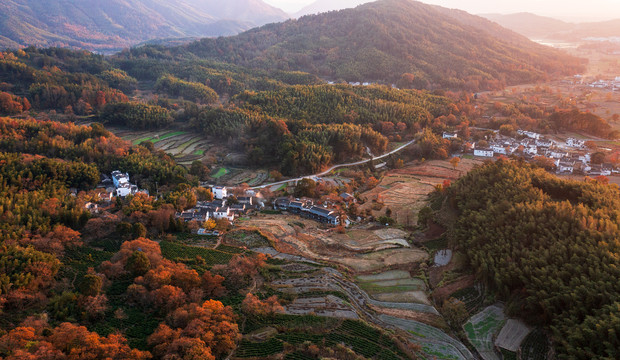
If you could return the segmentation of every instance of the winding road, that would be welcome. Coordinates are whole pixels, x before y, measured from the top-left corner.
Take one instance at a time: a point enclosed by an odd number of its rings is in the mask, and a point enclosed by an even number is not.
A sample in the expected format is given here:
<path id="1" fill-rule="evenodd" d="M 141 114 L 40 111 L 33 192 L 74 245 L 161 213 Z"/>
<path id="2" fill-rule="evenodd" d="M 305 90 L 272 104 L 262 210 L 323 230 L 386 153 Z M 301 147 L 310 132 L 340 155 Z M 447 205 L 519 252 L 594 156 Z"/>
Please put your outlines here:
<path id="1" fill-rule="evenodd" d="M 285 184 L 287 183 L 301 181 L 299 180 L 305 179 L 323 176 L 328 174 L 333 171 L 339 168 L 355 166 L 362 165 L 375 160 L 380 160 L 386 157 L 398 152 L 411 145 L 416 141 L 412 140 L 404 144 L 391 151 L 379 156 L 355 162 L 335 165 L 324 171 L 320 173 L 300 177 L 271 183 L 252 187 L 249 189 L 262 189 L 268 187 Z"/>

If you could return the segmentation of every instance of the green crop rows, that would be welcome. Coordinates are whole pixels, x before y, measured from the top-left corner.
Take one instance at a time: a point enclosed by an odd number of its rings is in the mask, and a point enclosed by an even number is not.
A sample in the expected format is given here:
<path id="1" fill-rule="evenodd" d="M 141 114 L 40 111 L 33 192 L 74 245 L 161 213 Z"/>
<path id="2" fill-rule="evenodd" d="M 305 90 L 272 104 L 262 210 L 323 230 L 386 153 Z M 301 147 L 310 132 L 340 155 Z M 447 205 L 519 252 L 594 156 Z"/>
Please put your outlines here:
<path id="1" fill-rule="evenodd" d="M 315 358 L 298 351 L 290 353 L 288 353 L 284 358 L 284 360 L 314 360 Z"/>
<path id="2" fill-rule="evenodd" d="M 283 344 L 279 339 L 272 338 L 265 342 L 260 343 L 256 343 L 245 340 L 242 340 L 240 344 L 235 353 L 235 357 L 243 358 L 258 357 L 264 357 L 282 352 L 284 349 Z"/>
<path id="3" fill-rule="evenodd" d="M 198 256 L 202 257 L 208 265 L 227 264 L 232 258 L 233 254 L 217 250 L 185 245 L 162 240 L 160 243 L 162 254 L 165 258 L 173 260 L 176 259 L 194 259 Z"/>
<path id="4" fill-rule="evenodd" d="M 547 336 L 539 329 L 533 331 L 526 337 L 521 345 L 521 359 L 528 360 L 543 360 L 547 358 L 548 350 L 549 352 Z"/>

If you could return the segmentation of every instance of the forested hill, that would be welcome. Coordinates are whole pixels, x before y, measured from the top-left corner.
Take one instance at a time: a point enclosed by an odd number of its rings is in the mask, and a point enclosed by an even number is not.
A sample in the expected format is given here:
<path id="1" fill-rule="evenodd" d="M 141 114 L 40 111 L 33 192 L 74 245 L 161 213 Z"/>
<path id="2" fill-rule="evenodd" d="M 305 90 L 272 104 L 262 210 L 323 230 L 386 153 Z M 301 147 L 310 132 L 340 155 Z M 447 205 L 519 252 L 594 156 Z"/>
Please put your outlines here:
<path id="1" fill-rule="evenodd" d="M 225 6 L 216 0 L 177 0 L 173 2 L 166 0 L 45 0 L 2 0 L 0 4 L 0 48 L 18 48 L 31 45 L 42 47 L 52 46 L 77 48 L 95 51 L 114 51 L 153 39 L 231 35 L 266 23 L 285 20 L 289 17 L 284 12 L 265 3 L 261 0 L 227 0 Z"/>
<path id="2" fill-rule="evenodd" d="M 620 205 L 620 192 L 617 184 L 607 184 L 608 179 L 604 177 L 582 181 L 564 180 L 528 165 L 500 160 L 494 163 L 489 162 L 467 174 L 448 188 L 449 203 L 456 206 L 460 215 L 450 230 L 453 244 L 465 252 L 467 260 L 481 280 L 501 299 L 506 300 L 508 312 L 535 324 L 546 326 L 552 335 L 559 359 L 618 359 L 620 344 L 620 240 L 620 221 L 618 209 Z"/>
<path id="3" fill-rule="evenodd" d="M 581 60 L 554 49 L 536 44 L 485 19 L 459 11 L 445 9 L 408 0 L 382 0 L 352 9 L 307 16 L 250 30 L 237 36 L 206 39 L 177 48 L 178 55 L 187 53 L 253 67 L 303 70 L 334 80 L 397 82 L 402 79 L 400 86 L 411 86 L 419 88 L 496 89 L 506 85 L 535 82 L 556 75 L 576 73 L 583 70 Z"/>

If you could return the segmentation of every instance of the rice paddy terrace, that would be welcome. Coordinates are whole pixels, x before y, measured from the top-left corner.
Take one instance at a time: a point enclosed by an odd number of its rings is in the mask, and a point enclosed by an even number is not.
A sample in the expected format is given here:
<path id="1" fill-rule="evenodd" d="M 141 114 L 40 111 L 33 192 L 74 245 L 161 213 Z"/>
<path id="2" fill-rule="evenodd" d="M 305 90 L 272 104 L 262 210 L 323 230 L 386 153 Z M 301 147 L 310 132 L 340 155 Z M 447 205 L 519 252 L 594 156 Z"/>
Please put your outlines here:
<path id="1" fill-rule="evenodd" d="M 158 150 L 162 150 L 171 155 L 180 163 L 184 165 L 189 165 L 193 161 L 202 159 L 205 155 L 214 145 L 202 136 L 187 131 L 177 130 L 172 130 L 150 131 L 146 132 L 115 129 L 115 134 L 125 140 L 130 141 L 135 145 L 148 141 L 152 142 Z"/>

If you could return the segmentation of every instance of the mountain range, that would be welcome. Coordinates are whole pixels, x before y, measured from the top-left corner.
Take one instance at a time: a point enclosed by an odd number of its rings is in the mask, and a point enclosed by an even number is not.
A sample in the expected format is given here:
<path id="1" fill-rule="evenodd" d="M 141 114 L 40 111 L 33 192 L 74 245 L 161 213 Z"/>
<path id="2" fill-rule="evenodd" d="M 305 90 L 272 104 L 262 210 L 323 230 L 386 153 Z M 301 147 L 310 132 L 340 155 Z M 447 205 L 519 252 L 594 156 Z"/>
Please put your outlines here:
<path id="1" fill-rule="evenodd" d="M 176 49 L 177 53 L 190 53 L 194 56 L 219 60 L 257 68 L 306 71 L 332 80 L 396 83 L 404 74 L 412 74 L 415 87 L 432 88 L 499 88 L 505 85 L 533 82 L 546 79 L 549 75 L 570 74 L 581 69 L 580 61 L 560 51 L 534 43 L 525 37 L 483 18 L 459 11 L 408 0 L 381 0 L 350 9 L 306 16 L 280 23 L 269 24 L 234 36 L 214 39 L 207 38 Z"/>
<path id="2" fill-rule="evenodd" d="M 530 38 L 570 41 L 580 41 L 593 38 L 609 38 L 620 37 L 620 19 L 600 22 L 573 23 L 528 13 L 516 13 L 514 14 L 485 14 L 481 16 L 493 21 L 504 27 Z"/>
<path id="3" fill-rule="evenodd" d="M 32 45 L 42 47 L 54 46 L 79 48 L 103 52 L 109 52 L 134 45 L 151 39 L 232 35 L 259 25 L 284 20 L 289 17 L 286 13 L 259 0 L 228 0 L 224 2 L 216 0 L 102 0 L 2 0 L 0 4 L 0 48 L 15 48 Z"/>

